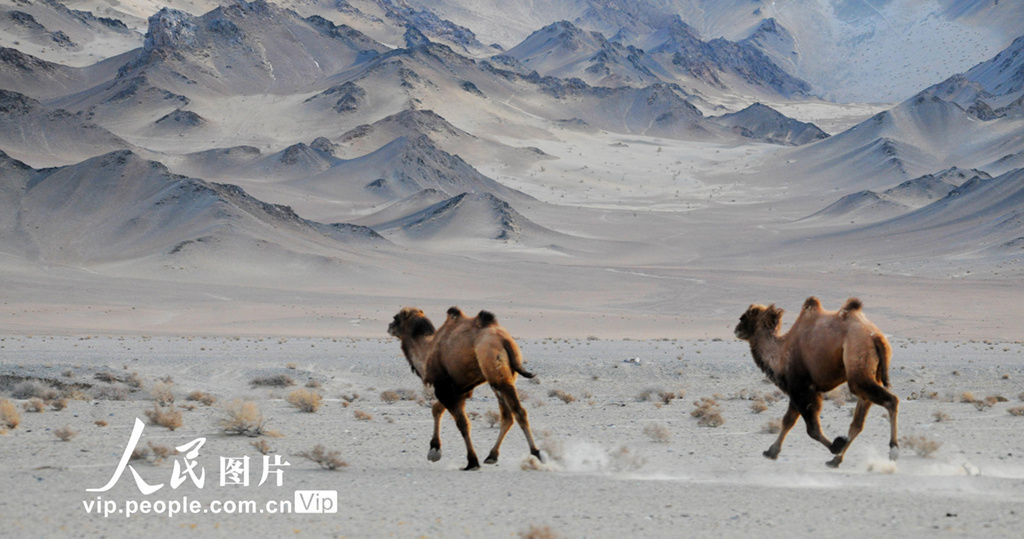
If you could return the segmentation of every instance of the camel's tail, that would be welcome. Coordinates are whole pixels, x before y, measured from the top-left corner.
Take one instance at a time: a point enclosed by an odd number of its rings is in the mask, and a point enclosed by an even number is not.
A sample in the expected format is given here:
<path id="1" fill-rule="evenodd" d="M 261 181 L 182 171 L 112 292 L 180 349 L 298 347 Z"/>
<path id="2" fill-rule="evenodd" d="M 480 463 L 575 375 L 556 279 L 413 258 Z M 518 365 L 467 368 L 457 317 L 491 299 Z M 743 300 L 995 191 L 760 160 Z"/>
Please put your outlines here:
<path id="1" fill-rule="evenodd" d="M 528 371 L 526 371 L 522 364 L 522 360 L 520 351 L 516 343 L 510 339 L 503 339 L 503 344 L 509 359 L 509 364 L 512 370 L 520 374 L 526 378 L 532 378 L 536 375 Z"/>
<path id="2" fill-rule="evenodd" d="M 890 359 L 892 354 L 892 349 L 887 339 L 882 334 L 875 334 L 873 337 L 874 346 L 878 357 L 878 363 L 876 375 L 878 381 L 886 388 L 890 387 L 889 372 Z"/>

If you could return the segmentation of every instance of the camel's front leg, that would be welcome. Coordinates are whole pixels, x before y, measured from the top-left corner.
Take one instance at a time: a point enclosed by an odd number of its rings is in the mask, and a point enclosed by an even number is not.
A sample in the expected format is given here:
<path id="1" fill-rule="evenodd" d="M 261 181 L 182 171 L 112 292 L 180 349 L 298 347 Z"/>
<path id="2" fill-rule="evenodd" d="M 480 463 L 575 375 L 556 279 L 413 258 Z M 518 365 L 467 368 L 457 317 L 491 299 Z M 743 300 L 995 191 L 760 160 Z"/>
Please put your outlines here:
<path id="1" fill-rule="evenodd" d="M 782 444 L 788 433 L 791 430 L 800 414 L 791 400 L 787 411 L 783 418 L 780 432 L 776 440 L 767 450 L 763 452 L 764 456 L 771 459 L 776 459 L 781 449 Z"/>
<path id="2" fill-rule="evenodd" d="M 434 462 L 439 461 L 442 455 L 441 449 L 440 432 L 441 422 L 445 409 L 444 405 L 439 400 L 432 405 L 432 411 L 434 423 L 433 437 L 430 442 L 430 447 L 427 457 L 429 461 Z"/>

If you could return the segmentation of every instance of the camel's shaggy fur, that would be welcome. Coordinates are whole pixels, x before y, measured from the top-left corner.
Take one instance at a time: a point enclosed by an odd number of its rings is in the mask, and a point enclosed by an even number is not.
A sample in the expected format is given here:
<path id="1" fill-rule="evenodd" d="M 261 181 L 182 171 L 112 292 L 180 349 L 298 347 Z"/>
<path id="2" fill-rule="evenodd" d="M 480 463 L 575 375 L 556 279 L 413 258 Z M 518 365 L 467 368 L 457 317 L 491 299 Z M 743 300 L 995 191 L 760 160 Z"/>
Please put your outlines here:
<path id="1" fill-rule="evenodd" d="M 886 389 L 889 385 L 888 370 L 892 349 L 880 330 L 864 316 L 860 300 L 851 297 L 839 311 L 825 311 L 816 297 L 810 297 L 805 302 L 797 319 L 785 335 L 779 335 L 779 328 L 783 311 L 771 305 L 752 304 L 741 317 L 735 331 L 736 337 L 749 341 L 754 361 L 771 380 L 790 397 L 790 405 L 782 421 L 782 428 L 776 441 L 763 453 L 767 458 L 775 459 L 788 432 L 800 416 L 804 418 L 809 436 L 825 445 L 835 456 L 828 464 L 833 467 L 839 466 L 850 444 L 861 431 L 871 403 L 886 407 L 890 422 L 890 459 L 898 456 L 897 428 L 898 398 Z M 848 436 L 829 441 L 821 431 L 819 417 L 823 394 L 845 382 L 858 401 Z"/>
<path id="2" fill-rule="evenodd" d="M 497 463 L 501 443 L 515 420 L 519 423 L 526 437 L 531 453 L 539 459 L 540 453 L 535 444 L 525 409 L 521 405 L 515 386 L 517 373 L 531 379 L 534 375 L 523 368 L 520 350 L 508 332 L 498 324 L 493 314 L 483 310 L 474 318 L 467 317 L 456 306 L 449 309 L 444 323 L 437 331 L 421 309 L 406 307 L 396 314 L 388 329 L 388 333 L 400 339 L 403 352 L 412 369 L 424 383 L 433 387 L 438 400 L 433 406 L 434 430 L 428 454 L 428 460 L 435 461 L 441 458 L 440 435 L 440 423 L 445 409 L 453 416 L 466 444 L 468 462 L 465 470 L 479 469 L 479 463 L 470 438 L 470 425 L 464 407 L 474 388 L 485 382 L 489 384 L 497 397 L 500 409 L 501 425 L 498 438 L 484 463 Z"/>

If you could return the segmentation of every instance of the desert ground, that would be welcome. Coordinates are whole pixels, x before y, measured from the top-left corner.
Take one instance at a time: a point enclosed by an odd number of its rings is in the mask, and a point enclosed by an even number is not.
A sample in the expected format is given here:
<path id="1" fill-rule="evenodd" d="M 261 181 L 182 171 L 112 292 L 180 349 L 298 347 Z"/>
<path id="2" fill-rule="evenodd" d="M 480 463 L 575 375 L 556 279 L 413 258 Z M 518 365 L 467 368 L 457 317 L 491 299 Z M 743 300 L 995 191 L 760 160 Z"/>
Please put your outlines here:
<path id="1" fill-rule="evenodd" d="M 531 462 L 522 433 L 515 427 L 506 438 L 498 464 L 463 473 L 465 449 L 450 417 L 443 420 L 443 460 L 432 464 L 425 458 L 432 423 L 420 383 L 403 359 L 396 338 L 306 338 L 94 336 L 9 336 L 0 341 L 4 362 L 1 392 L 17 406 L 21 422 L 0 437 L 4 457 L 0 470 L 8 494 L 0 500 L 0 517 L 8 536 L 217 535 L 395 537 L 508 537 L 540 531 L 567 537 L 808 535 L 1017 536 L 1024 491 L 1023 418 L 1008 412 L 1024 405 L 1024 342 L 922 340 L 893 336 L 892 387 L 901 399 L 900 430 L 905 439 L 899 460 L 888 461 L 886 414 L 875 407 L 839 470 L 825 467 L 829 452 L 807 437 L 798 421 L 776 462 L 760 456 L 775 437 L 765 432 L 769 422 L 780 418 L 786 406 L 751 360 L 746 344 L 733 338 L 671 339 L 531 338 L 519 342 L 538 383 L 520 378 L 518 386 L 547 462 Z M 109 480 L 133 427 L 169 390 L 183 422 L 175 431 L 147 423 L 139 445 L 178 446 L 203 436 L 206 440 L 195 460 L 206 470 L 206 485 L 200 490 L 190 481 L 143 497 L 127 472 L 107 493 L 88 493 Z M 82 502 L 93 500 L 189 499 L 201 501 L 291 499 L 295 489 L 338 490 L 338 513 L 316 514 L 112 514 L 87 513 Z M 274 436 L 253 437 L 224 434 L 225 407 L 235 398 L 255 401 Z M 470 403 L 476 451 L 485 455 L 497 434 L 485 415 L 497 406 L 492 392 L 481 386 Z M 251 443 L 261 440 L 286 461 L 282 486 L 256 486 L 261 455 Z M 845 434 L 853 406 L 840 391 L 826 401 L 821 417 L 826 435 Z M 253 457 L 251 486 L 218 485 L 219 457 Z M 157 463 L 152 455 L 131 462 L 147 483 L 167 483 L 176 455 Z M 65 409 L 33 412 L 22 409 L 32 391 L 44 396 L 50 386 L 70 396 Z M 287 403 L 287 395 L 311 382 L 324 401 L 317 411 L 308 414 Z M 348 464 L 331 472 L 298 455 L 321 444 Z M 692 413 L 701 398 L 715 399 L 721 425 L 704 427 Z M 253 386 L 253 380 L 285 376 L 294 386 Z M 186 399 L 195 390 L 215 396 L 212 405 Z M 59 440 L 54 431 L 67 426 L 77 433 L 67 441 Z"/>

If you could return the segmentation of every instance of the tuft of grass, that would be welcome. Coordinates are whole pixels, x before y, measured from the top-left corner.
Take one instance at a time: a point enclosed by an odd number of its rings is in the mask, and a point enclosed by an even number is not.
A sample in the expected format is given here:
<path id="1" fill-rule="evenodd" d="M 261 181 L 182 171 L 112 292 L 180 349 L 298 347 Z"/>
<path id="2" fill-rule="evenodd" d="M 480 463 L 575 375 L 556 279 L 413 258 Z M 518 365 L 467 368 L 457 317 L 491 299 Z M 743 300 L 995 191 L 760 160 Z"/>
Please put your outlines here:
<path id="1" fill-rule="evenodd" d="M 753 413 L 758 414 L 768 410 L 768 404 L 763 398 L 759 398 L 751 402 L 750 408 Z"/>
<path id="2" fill-rule="evenodd" d="M 159 406 L 165 406 L 173 404 L 175 398 L 170 384 L 163 382 L 158 382 L 153 385 L 150 391 L 153 399 Z"/>
<path id="3" fill-rule="evenodd" d="M 95 425 L 100 427 L 104 427 L 108 426 L 108 422 L 104 420 L 96 420 L 94 423 Z"/>
<path id="4" fill-rule="evenodd" d="M 929 456 L 941 447 L 941 443 L 922 435 L 905 436 L 900 439 L 900 443 L 904 446 L 914 451 L 918 456 L 925 457 Z"/>
<path id="5" fill-rule="evenodd" d="M 267 455 L 274 452 L 274 451 L 266 441 L 266 440 L 261 438 L 261 439 L 254 441 L 250 442 L 251 447 L 252 446 L 263 455 Z"/>
<path id="6" fill-rule="evenodd" d="M 380 395 L 381 400 L 386 403 L 391 404 L 398 401 L 415 401 L 420 397 L 417 391 L 409 389 L 397 389 L 395 390 L 389 390 L 383 391 Z"/>
<path id="7" fill-rule="evenodd" d="M 106 400 L 123 401 L 128 399 L 129 391 L 125 386 L 112 386 L 101 386 L 94 389 L 93 394 L 93 398 L 96 400 Z"/>
<path id="8" fill-rule="evenodd" d="M 698 419 L 698 425 L 708 427 L 717 427 L 722 425 L 725 421 L 717 402 L 714 398 L 703 397 L 699 400 L 694 402 L 695 408 L 690 415 Z"/>
<path id="9" fill-rule="evenodd" d="M 78 432 L 66 425 L 53 431 L 55 435 L 59 440 L 66 442 L 71 440 Z"/>
<path id="10" fill-rule="evenodd" d="M 558 535 L 548 526 L 531 525 L 527 530 L 519 532 L 518 534 L 521 539 L 557 539 Z"/>
<path id="11" fill-rule="evenodd" d="M 151 424 L 165 427 L 172 431 L 182 426 L 183 423 L 181 411 L 172 406 L 168 407 L 164 407 L 154 404 L 153 408 L 144 412 Z"/>
<path id="12" fill-rule="evenodd" d="M 1012 407 L 1007 409 L 1007 411 L 1010 415 L 1017 416 L 1024 416 L 1024 406 L 1018 406 Z"/>
<path id="13" fill-rule="evenodd" d="M 934 411 L 933 416 L 935 422 L 942 422 L 951 420 L 950 416 L 942 411 Z"/>
<path id="14" fill-rule="evenodd" d="M 494 428 L 501 422 L 501 418 L 499 413 L 493 410 L 488 410 L 485 414 L 485 418 L 490 428 Z"/>
<path id="15" fill-rule="evenodd" d="M 267 434 L 264 418 L 256 402 L 237 399 L 232 401 L 225 406 L 225 417 L 219 422 L 225 433 L 255 437 Z"/>
<path id="16" fill-rule="evenodd" d="M 0 402 L 0 427 L 11 429 L 16 428 L 20 423 L 20 415 L 15 405 L 10 401 L 6 399 L 2 399 Z"/>
<path id="17" fill-rule="evenodd" d="M 769 434 L 776 434 L 780 432 L 782 428 L 782 423 L 780 419 L 770 419 L 762 428 L 762 432 Z"/>
<path id="18" fill-rule="evenodd" d="M 319 465 L 322 468 L 329 470 L 336 470 L 340 468 L 347 467 L 348 464 L 340 458 L 340 452 L 336 450 L 328 451 L 322 444 L 317 444 L 312 450 L 300 452 L 297 455 L 312 461 Z"/>
<path id="19" fill-rule="evenodd" d="M 298 409 L 303 412 L 312 413 L 317 411 L 322 406 L 322 396 L 317 392 L 307 389 L 296 389 L 287 396 L 287 402 Z"/>
<path id="20" fill-rule="evenodd" d="M 354 410 L 353 413 L 354 417 L 358 420 L 369 421 L 373 419 L 373 416 L 361 410 Z"/>
<path id="21" fill-rule="evenodd" d="M 548 397 L 555 397 L 561 400 L 567 404 L 574 402 L 577 399 L 571 394 L 566 392 L 559 389 L 553 389 L 548 392 Z"/>
<path id="22" fill-rule="evenodd" d="M 186 400 L 190 401 L 199 402 L 204 405 L 210 406 L 216 402 L 217 398 L 211 394 L 197 390 L 193 391 L 187 395 Z"/>
<path id="23" fill-rule="evenodd" d="M 664 424 L 658 423 L 648 423 L 643 429 L 643 433 L 649 437 L 652 441 L 660 443 L 668 443 L 671 437 L 669 429 Z"/>
<path id="24" fill-rule="evenodd" d="M 44 411 L 45 407 L 44 402 L 41 398 L 34 397 L 23 403 L 22 408 L 27 412 L 40 413 Z"/>
<path id="25" fill-rule="evenodd" d="M 51 409 L 55 411 L 61 411 L 67 407 L 68 401 L 66 398 L 58 398 L 60 399 L 55 399 L 49 402 Z"/>
<path id="26" fill-rule="evenodd" d="M 262 386 L 277 387 L 287 387 L 295 385 L 294 379 L 284 374 L 280 374 L 276 375 L 255 378 L 250 381 L 250 385 L 254 387 Z"/>

